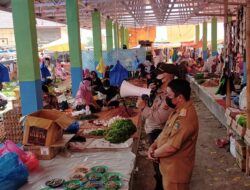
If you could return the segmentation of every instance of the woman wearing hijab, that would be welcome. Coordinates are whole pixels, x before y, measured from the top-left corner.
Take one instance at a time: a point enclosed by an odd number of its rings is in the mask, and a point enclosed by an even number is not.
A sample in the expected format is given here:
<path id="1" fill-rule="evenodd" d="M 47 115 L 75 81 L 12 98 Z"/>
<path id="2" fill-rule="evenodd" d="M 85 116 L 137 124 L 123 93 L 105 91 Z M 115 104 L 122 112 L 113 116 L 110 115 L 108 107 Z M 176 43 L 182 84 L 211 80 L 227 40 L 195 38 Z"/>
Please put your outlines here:
<path id="1" fill-rule="evenodd" d="M 90 74 L 91 76 L 89 69 L 85 69 L 83 72 L 83 78 L 85 79 L 90 78 Z"/>
<path id="2" fill-rule="evenodd" d="M 91 80 L 87 78 L 88 79 L 85 79 L 81 82 L 78 90 L 76 96 L 75 101 L 76 99 L 76 109 L 79 110 L 83 109 L 84 108 L 89 107 L 90 111 L 93 113 L 99 111 L 100 108 L 99 107 L 94 100 L 93 97 L 92 93 Z"/>

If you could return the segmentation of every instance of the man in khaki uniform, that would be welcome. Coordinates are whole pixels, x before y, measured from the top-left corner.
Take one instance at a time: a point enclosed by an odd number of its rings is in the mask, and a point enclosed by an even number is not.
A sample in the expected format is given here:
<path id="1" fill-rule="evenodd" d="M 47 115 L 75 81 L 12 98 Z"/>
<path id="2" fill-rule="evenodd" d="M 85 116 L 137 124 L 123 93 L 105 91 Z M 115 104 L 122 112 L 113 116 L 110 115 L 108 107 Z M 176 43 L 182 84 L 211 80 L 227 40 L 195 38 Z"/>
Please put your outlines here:
<path id="1" fill-rule="evenodd" d="M 160 160 L 160 170 L 163 177 L 163 184 L 164 190 L 189 190 L 189 185 L 191 178 L 194 165 L 195 155 L 195 148 L 198 135 L 198 120 L 196 112 L 194 107 L 190 99 L 190 95 L 191 91 L 189 83 L 187 81 L 180 79 L 176 79 L 171 81 L 168 85 L 167 90 L 167 96 L 166 100 L 167 104 L 172 106 L 176 106 L 176 110 L 171 114 L 161 134 L 151 146 L 149 149 L 148 154 L 149 159 L 156 160 Z"/>
<path id="2" fill-rule="evenodd" d="M 140 108 L 141 112 L 141 116 L 144 123 L 145 132 L 146 132 L 149 145 L 151 145 L 155 140 L 161 132 L 170 114 L 172 113 L 173 109 L 169 107 L 166 103 L 165 98 L 166 100 L 166 92 L 167 86 L 170 81 L 174 79 L 174 75 L 178 74 L 175 65 L 170 64 L 160 63 L 159 62 L 158 67 L 155 71 L 155 75 L 156 74 L 158 79 L 161 80 L 161 85 L 157 91 L 156 97 L 155 98 L 151 107 L 149 107 L 145 101 L 141 99 L 139 99 L 137 103 L 137 107 Z M 162 178 L 161 174 L 159 170 L 159 163 L 154 162 L 153 164 L 155 171 L 155 176 L 156 183 L 155 190 L 163 190 L 162 182 Z M 152 82 L 149 87 L 154 88 L 154 84 Z"/>

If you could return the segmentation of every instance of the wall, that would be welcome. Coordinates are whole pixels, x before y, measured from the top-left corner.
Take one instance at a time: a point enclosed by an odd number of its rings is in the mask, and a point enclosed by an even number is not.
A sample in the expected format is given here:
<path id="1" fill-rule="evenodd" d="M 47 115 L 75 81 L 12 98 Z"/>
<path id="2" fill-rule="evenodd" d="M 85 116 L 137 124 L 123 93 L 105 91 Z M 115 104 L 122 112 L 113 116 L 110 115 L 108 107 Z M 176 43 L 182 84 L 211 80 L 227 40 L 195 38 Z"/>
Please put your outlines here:
<path id="1" fill-rule="evenodd" d="M 56 40 L 61 38 L 61 28 L 59 27 L 41 27 L 37 28 L 37 39 L 39 46 L 41 46 L 48 43 Z M 6 29 L 0 28 L 0 47 L 8 47 L 15 48 L 15 42 L 14 33 L 14 29 L 10 28 L 4 28 Z"/>

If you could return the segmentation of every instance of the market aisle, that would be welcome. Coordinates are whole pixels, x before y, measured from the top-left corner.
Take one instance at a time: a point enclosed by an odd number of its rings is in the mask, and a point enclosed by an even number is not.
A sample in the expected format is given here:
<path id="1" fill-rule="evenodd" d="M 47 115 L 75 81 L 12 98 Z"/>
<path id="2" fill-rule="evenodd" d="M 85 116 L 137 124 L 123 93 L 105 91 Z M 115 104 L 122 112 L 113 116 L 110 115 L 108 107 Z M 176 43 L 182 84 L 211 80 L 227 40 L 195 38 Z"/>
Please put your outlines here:
<path id="1" fill-rule="evenodd" d="M 217 148 L 215 144 L 215 139 L 220 138 L 226 136 L 226 130 L 199 99 L 199 98 L 194 96 L 193 100 L 195 104 L 199 119 L 200 128 L 197 146 L 196 162 L 191 184 L 190 189 L 193 190 L 218 190 L 222 189 L 227 190 L 250 190 L 250 177 L 246 177 L 244 172 L 241 172 L 236 164 L 235 160 L 228 151 L 228 147 L 224 148 Z M 153 190 L 154 185 L 152 181 L 154 173 L 153 174 L 153 169 L 150 163 L 146 158 L 143 151 L 146 151 L 144 134 L 140 144 L 140 146 L 137 161 L 138 172 L 135 172 L 133 186 L 133 190 Z"/>

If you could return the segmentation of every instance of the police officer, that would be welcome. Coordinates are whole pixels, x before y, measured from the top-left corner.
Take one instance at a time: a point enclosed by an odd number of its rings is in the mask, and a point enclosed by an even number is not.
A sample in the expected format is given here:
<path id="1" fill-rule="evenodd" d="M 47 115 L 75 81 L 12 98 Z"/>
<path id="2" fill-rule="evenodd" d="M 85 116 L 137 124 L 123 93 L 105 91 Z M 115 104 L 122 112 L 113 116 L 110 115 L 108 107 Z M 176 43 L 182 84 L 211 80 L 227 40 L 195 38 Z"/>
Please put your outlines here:
<path id="1" fill-rule="evenodd" d="M 154 160 L 158 160 L 160 163 L 160 169 L 163 179 L 163 184 L 164 190 L 189 190 L 189 185 L 194 165 L 195 155 L 195 148 L 198 135 L 198 121 L 197 114 L 193 105 L 190 99 L 190 92 L 191 94 L 190 84 L 186 80 L 180 79 L 175 79 L 168 83 L 167 92 L 167 96 L 166 100 L 167 104 L 171 107 L 176 107 L 174 112 L 170 116 L 162 132 L 152 145 L 150 147 L 148 151 L 148 158 Z"/>
<path id="2" fill-rule="evenodd" d="M 173 109 L 168 106 L 165 100 L 166 98 L 166 94 L 167 86 L 170 81 L 174 79 L 174 77 L 177 73 L 177 70 L 175 65 L 171 64 L 159 63 L 157 69 L 154 71 L 157 78 L 156 80 L 160 81 L 161 85 L 157 89 L 157 93 L 152 105 L 153 106 L 148 106 L 146 101 L 139 99 L 137 103 L 137 107 L 141 109 L 141 113 L 142 119 L 144 122 L 144 126 L 148 141 L 149 145 L 151 145 L 155 140 L 161 132 L 170 114 L 172 113 Z M 155 171 L 155 175 L 156 185 L 155 190 L 163 190 L 162 182 L 162 178 L 161 174 L 159 170 L 159 163 L 155 162 L 153 164 Z M 156 85 L 153 79 L 149 85 L 149 87 L 152 89 L 156 88 L 157 84 Z"/>

